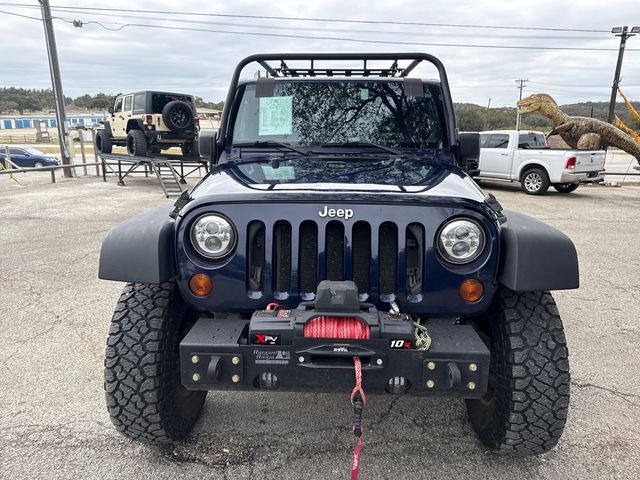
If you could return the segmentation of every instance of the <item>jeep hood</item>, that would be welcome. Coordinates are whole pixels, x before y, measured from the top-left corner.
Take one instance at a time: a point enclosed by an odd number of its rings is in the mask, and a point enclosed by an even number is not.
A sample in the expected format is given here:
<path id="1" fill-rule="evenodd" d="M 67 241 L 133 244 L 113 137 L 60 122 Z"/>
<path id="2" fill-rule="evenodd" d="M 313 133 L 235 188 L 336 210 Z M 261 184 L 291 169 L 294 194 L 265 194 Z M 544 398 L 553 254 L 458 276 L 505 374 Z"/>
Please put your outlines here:
<path id="1" fill-rule="evenodd" d="M 486 197 L 484 193 L 471 178 L 454 166 L 444 165 L 428 184 L 417 186 L 398 186 L 374 184 L 317 183 L 309 184 L 248 184 L 242 181 L 229 169 L 224 169 L 206 176 L 192 191 L 189 203 L 180 211 L 181 216 L 199 206 L 218 203 L 254 203 L 258 206 L 264 202 L 303 203 L 341 203 L 339 202 L 374 204 L 422 204 L 461 205 L 484 210 Z"/>

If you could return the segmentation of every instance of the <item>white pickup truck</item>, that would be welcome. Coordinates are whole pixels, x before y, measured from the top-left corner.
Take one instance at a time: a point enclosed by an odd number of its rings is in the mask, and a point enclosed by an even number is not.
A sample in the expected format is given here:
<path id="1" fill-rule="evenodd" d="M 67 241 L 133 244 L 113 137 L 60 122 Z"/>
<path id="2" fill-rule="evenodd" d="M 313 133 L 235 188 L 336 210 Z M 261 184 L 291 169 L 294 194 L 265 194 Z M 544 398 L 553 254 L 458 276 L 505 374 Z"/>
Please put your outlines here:
<path id="1" fill-rule="evenodd" d="M 513 181 L 520 182 L 523 192 L 533 195 L 543 195 L 551 185 L 559 192 L 568 193 L 577 189 L 581 182 L 601 182 L 604 178 L 605 152 L 588 150 L 563 150 L 549 149 L 544 133 L 535 131 L 496 130 L 481 132 L 481 150 L 478 171 L 474 178 L 479 179 Z"/>

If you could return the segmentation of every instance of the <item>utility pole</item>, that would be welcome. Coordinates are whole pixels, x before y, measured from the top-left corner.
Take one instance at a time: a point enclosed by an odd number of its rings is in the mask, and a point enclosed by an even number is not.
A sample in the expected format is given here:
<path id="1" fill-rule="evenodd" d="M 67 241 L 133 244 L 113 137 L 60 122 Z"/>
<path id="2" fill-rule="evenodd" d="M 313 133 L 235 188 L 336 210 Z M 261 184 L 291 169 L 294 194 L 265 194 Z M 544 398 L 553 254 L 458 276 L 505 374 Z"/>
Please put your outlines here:
<path id="1" fill-rule="evenodd" d="M 67 142 L 68 135 L 65 108 L 65 102 L 62 85 L 54 31 L 49 2 L 49 0 L 38 0 L 41 7 L 42 18 L 44 27 L 49 64 L 56 109 L 57 126 L 60 148 L 62 165 L 71 165 Z M 71 168 L 63 168 L 64 176 L 68 178 L 72 177 Z"/>
<path id="2" fill-rule="evenodd" d="M 521 101 L 522 97 L 523 88 L 526 87 L 526 83 L 524 82 L 528 82 L 528 79 L 519 79 L 515 81 L 518 85 L 519 91 L 519 101 L 520 99 Z M 520 129 L 521 118 L 520 116 L 519 109 L 517 109 L 516 128 L 517 131 L 521 130 Z"/>
<path id="3" fill-rule="evenodd" d="M 640 32 L 640 26 L 633 26 L 630 31 L 627 25 L 622 27 L 614 27 L 611 32 L 620 38 L 620 43 L 616 66 L 614 76 L 607 120 L 608 123 L 613 123 L 615 106 L 619 84 L 622 64 L 625 48 L 627 38 L 631 37 Z"/>
<path id="4" fill-rule="evenodd" d="M 487 108 L 485 113 L 485 117 L 484 128 L 485 130 L 489 130 L 489 115 L 491 102 L 491 98 L 488 99 Z"/>

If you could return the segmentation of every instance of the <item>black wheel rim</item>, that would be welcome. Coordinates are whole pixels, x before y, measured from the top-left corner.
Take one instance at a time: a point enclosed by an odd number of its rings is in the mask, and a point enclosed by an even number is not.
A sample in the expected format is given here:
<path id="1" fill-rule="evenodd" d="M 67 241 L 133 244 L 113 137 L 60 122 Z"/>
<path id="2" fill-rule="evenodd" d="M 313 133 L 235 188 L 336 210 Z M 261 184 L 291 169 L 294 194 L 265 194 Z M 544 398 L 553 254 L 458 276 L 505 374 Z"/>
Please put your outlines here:
<path id="1" fill-rule="evenodd" d="M 185 107 L 175 107 L 171 112 L 170 117 L 171 121 L 176 127 L 181 128 L 185 128 L 189 123 L 189 113 Z"/>

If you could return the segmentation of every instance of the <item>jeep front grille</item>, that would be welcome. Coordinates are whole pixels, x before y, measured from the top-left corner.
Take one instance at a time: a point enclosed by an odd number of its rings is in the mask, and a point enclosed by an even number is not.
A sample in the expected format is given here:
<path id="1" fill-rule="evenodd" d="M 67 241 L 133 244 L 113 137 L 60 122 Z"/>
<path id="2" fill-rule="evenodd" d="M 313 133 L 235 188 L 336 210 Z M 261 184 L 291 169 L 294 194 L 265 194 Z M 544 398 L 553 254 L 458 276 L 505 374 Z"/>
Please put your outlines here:
<path id="1" fill-rule="evenodd" d="M 390 221 L 373 224 L 363 221 L 353 223 L 336 220 L 327 223 L 307 221 L 294 225 L 283 219 L 269 225 L 257 220 L 249 223 L 247 234 L 247 289 L 254 292 L 272 292 L 276 299 L 285 299 L 291 294 L 299 294 L 305 299 L 311 299 L 320 280 L 353 280 L 358 287 L 358 292 L 369 297 L 377 297 L 390 302 L 400 293 L 410 296 L 419 295 L 422 291 L 425 243 L 423 226 L 416 223 L 400 226 Z"/>

